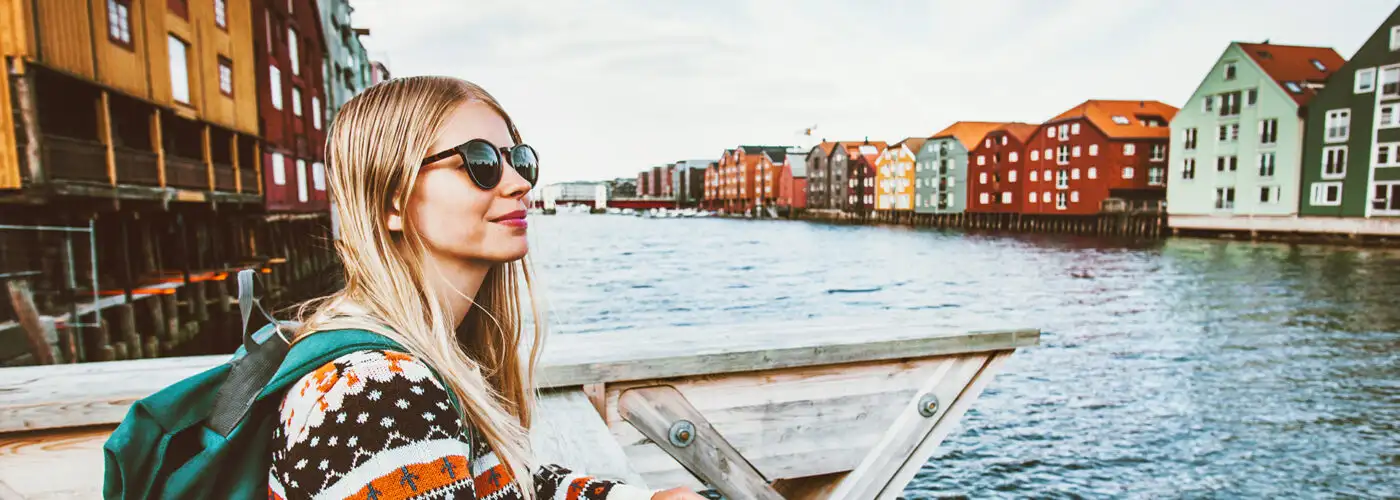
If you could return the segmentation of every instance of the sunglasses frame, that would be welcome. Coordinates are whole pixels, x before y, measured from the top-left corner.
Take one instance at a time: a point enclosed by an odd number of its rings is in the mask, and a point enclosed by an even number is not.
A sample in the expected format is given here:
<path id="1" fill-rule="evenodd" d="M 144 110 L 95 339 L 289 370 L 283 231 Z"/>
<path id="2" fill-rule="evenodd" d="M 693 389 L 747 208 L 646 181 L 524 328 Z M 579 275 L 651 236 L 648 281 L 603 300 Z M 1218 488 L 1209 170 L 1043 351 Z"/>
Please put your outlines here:
<path id="1" fill-rule="evenodd" d="M 508 147 L 500 147 L 485 139 L 475 138 L 459 145 L 437 153 L 423 159 L 420 168 L 456 155 L 460 157 L 463 163 L 460 168 L 466 171 L 476 186 L 483 190 L 494 189 L 504 176 L 504 171 L 507 164 L 520 175 L 520 168 L 516 166 L 513 160 L 514 153 L 521 148 L 527 148 L 535 157 L 534 178 L 526 178 L 522 173 L 521 176 L 533 187 L 538 179 L 539 157 L 538 152 L 532 147 L 523 143 Z M 474 143 L 484 144 L 496 153 L 496 165 L 498 172 L 495 180 L 489 186 L 480 179 L 474 169 L 468 166 L 466 149 Z"/>

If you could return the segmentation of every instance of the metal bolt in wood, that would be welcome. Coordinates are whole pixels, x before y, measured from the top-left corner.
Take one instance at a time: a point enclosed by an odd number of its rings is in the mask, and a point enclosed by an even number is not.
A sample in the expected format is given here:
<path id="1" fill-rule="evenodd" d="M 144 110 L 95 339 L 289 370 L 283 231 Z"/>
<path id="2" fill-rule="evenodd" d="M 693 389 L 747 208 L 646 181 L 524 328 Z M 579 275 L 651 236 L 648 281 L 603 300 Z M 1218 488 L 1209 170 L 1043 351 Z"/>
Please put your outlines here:
<path id="1" fill-rule="evenodd" d="M 678 447 L 685 447 L 690 445 L 694 440 L 695 428 L 693 423 L 687 420 L 678 420 L 671 425 L 669 432 L 669 439 L 672 444 Z"/>
<path id="2" fill-rule="evenodd" d="M 920 398 L 918 405 L 918 410 L 921 415 L 926 418 L 934 416 L 938 412 L 939 402 L 935 394 L 931 393 L 926 393 Z"/>

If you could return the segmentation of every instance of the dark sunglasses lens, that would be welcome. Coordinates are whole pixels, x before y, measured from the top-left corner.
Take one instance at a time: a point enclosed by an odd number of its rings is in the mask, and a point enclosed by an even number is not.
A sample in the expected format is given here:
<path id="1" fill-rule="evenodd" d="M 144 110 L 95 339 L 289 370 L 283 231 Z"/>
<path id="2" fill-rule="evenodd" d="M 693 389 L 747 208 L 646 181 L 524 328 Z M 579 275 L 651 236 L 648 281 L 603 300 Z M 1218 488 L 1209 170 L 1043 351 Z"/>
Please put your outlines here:
<path id="1" fill-rule="evenodd" d="M 501 159 L 498 151 L 489 143 L 473 141 L 462 147 L 461 151 L 464 162 L 464 167 L 481 189 L 490 189 L 495 187 L 501 178 Z"/>
<path id="2" fill-rule="evenodd" d="M 533 186 L 538 178 L 538 158 L 533 148 L 527 145 L 521 145 L 516 147 L 512 151 L 512 164 L 519 174 L 528 182 Z"/>

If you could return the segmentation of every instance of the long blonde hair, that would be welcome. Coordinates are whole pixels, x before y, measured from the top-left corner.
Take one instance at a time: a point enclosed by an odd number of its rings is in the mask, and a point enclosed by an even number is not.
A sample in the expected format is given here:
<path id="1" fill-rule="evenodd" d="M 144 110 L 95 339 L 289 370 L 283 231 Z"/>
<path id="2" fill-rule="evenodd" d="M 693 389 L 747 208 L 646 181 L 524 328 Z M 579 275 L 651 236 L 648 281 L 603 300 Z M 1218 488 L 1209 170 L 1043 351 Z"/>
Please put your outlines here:
<path id="1" fill-rule="evenodd" d="M 443 77 L 411 77 L 386 81 L 364 91 L 342 107 L 330 128 L 326 148 L 331 199 L 340 224 L 340 239 L 334 243 L 345 270 L 345 289 L 300 306 L 302 325 L 297 338 L 319 331 L 343 328 L 367 329 L 394 339 L 434 369 L 457 397 L 465 421 L 473 425 L 512 472 L 526 497 L 533 498 L 532 457 L 528 434 L 534 402 L 533 375 L 544 337 L 539 304 L 530 294 L 534 329 L 528 353 L 523 356 L 520 286 L 523 281 L 527 294 L 531 283 L 528 260 L 496 264 L 488 272 L 465 319 L 457 329 L 437 294 L 444 287 L 455 292 L 431 267 L 424 269 L 426 247 L 406 215 L 401 237 L 389 230 L 386 221 L 392 210 L 406 211 L 421 162 L 453 111 L 464 102 L 479 101 L 492 107 L 507 123 L 513 140 L 520 142 L 519 134 L 512 120 L 493 97 L 477 85 L 459 79 Z"/>

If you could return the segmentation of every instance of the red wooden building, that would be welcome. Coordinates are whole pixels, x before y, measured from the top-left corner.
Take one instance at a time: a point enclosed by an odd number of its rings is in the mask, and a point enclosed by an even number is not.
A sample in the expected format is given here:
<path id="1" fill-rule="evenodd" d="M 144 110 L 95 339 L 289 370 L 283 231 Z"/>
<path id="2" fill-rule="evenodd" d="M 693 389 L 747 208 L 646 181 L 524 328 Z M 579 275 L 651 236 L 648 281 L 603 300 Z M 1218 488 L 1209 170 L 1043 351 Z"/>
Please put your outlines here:
<path id="1" fill-rule="evenodd" d="M 971 212 L 994 213 L 1020 213 L 1024 207 L 1026 174 L 1024 164 L 1026 142 L 1037 129 L 1037 125 L 1022 123 L 1007 123 L 987 133 L 969 154 L 967 183 L 968 189 L 966 211 Z"/>
<path id="2" fill-rule="evenodd" d="M 760 155 L 758 167 L 759 197 L 763 206 L 777 207 L 781 209 L 806 208 L 807 203 L 806 152 L 768 150 Z"/>
<path id="3" fill-rule="evenodd" d="M 257 90 L 259 97 L 259 130 L 265 142 L 262 159 L 267 210 L 283 212 L 325 212 L 329 208 L 323 151 L 327 118 L 323 76 L 325 46 L 317 3 L 313 0 L 252 0 L 254 52 L 257 64 Z"/>
<path id="4" fill-rule="evenodd" d="M 1023 154 L 1026 173 L 1023 213 L 1036 213 L 1085 215 L 1127 209 L 1154 209 L 1165 199 L 1168 143 L 1170 138 L 1169 123 L 1178 109 L 1157 101 L 1129 101 L 1089 100 L 1047 121 L 1033 133 Z"/>
<path id="5" fill-rule="evenodd" d="M 848 160 L 846 164 L 847 174 L 847 200 L 844 211 L 855 214 L 868 214 L 874 211 L 875 203 L 876 162 L 888 144 L 883 141 L 871 141 L 867 140 L 859 143 L 841 143 L 846 148 Z"/>

